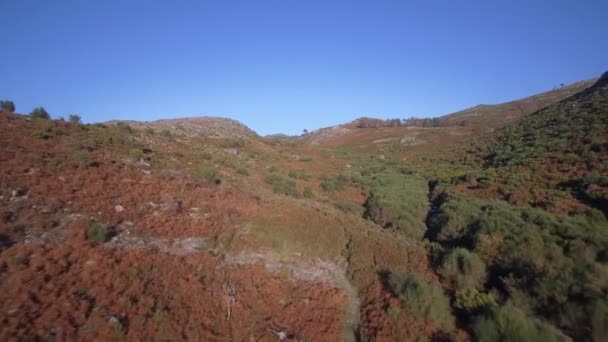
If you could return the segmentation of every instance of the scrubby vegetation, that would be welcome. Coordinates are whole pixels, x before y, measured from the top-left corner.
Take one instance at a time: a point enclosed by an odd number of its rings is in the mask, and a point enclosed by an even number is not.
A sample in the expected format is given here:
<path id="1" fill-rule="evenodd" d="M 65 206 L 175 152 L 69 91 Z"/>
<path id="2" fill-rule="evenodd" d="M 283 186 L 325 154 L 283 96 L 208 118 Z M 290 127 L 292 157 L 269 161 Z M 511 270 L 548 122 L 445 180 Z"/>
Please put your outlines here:
<path id="1" fill-rule="evenodd" d="M 296 188 L 296 184 L 295 180 L 285 177 L 284 177 L 279 174 L 275 172 L 271 172 L 266 175 L 265 179 L 267 183 L 271 185 L 275 193 L 296 197 L 298 196 L 298 192 Z"/>
<path id="2" fill-rule="evenodd" d="M 105 225 L 95 222 L 90 225 L 86 231 L 86 236 L 87 240 L 93 243 L 99 244 L 105 242 L 109 240 L 111 236 L 111 232 Z"/>
<path id="3" fill-rule="evenodd" d="M 70 114 L 68 119 L 70 123 L 75 124 L 81 124 L 82 122 L 82 120 L 80 116 L 76 114 Z"/>
<path id="4" fill-rule="evenodd" d="M 30 117 L 37 119 L 46 119 L 46 120 L 50 119 L 50 116 L 46 110 L 42 107 L 35 107 L 30 113 Z"/>
<path id="5" fill-rule="evenodd" d="M 197 174 L 198 178 L 207 183 L 212 184 L 220 184 L 221 181 L 216 170 L 212 168 L 206 167 L 204 167 L 197 170 Z"/>
<path id="6" fill-rule="evenodd" d="M 440 287 L 435 286 L 425 281 L 418 276 L 411 274 L 391 274 L 389 280 L 389 285 L 392 292 L 399 297 L 405 307 L 413 313 L 433 323 L 441 329 L 449 331 L 454 328 L 454 318 L 451 313 L 450 302 L 449 298 Z"/>
<path id="7" fill-rule="evenodd" d="M 447 131 L 435 120 L 399 122 L 393 120 L 361 122 L 365 126 L 381 125 L 380 130 L 350 128 L 327 144 L 311 151 L 318 132 L 285 139 L 190 134 L 186 126 L 145 126 L 135 123 L 81 125 L 79 116 L 70 116 L 68 122 L 54 120 L 40 107 L 28 117 L 11 114 L 2 102 L 4 127 L 22 127 L 19 137 L 11 131 L 0 137 L 0 161 L 10 160 L 12 167 L 3 186 L 2 223 L 11 229 L 0 232 L 0 252 L 10 251 L 13 231 L 18 239 L 30 239 L 31 232 L 24 233 L 23 217 L 53 217 L 38 228 L 52 239 L 65 222 L 54 206 L 69 203 L 69 209 L 83 219 L 75 245 L 95 249 L 120 231 L 90 220 L 120 225 L 132 221 L 138 234 L 170 227 L 159 239 L 201 235 L 213 246 L 210 253 L 197 253 L 195 257 L 223 259 L 225 250 L 234 253 L 270 250 L 281 258 L 314 267 L 324 263 L 337 265 L 359 298 L 347 299 L 361 316 L 361 340 L 411 340 L 417 332 L 440 339 L 494 341 L 604 340 L 608 333 L 608 177 L 606 82 L 494 131 L 468 129 Z M 154 304 L 146 317 L 158 324 L 172 320 L 173 311 Z M 3 261 L 11 271 L 27 266 L 28 256 L 11 255 Z M 188 265 L 187 274 L 195 274 L 196 285 L 213 286 L 215 270 L 202 277 Z M 108 191 L 101 204 L 88 200 L 88 185 Z M 132 324 L 113 319 L 118 335 L 127 337 Z M 27 182 L 27 196 L 14 186 L 21 181 Z M 112 184 L 114 174 L 121 172 L 125 183 Z M 48 203 L 42 201 L 44 191 L 57 197 Z M 138 301 L 129 299 L 125 308 L 138 305 Z M 274 281 L 291 276 L 280 271 Z M 21 217 L 15 212 L 31 210 Z M 82 228 L 88 243 L 82 243 Z M 142 199 L 130 193 L 137 190 Z"/>
<path id="8" fill-rule="evenodd" d="M 554 341 L 563 341 L 564 337 L 554 328 L 528 316 L 521 310 L 509 304 L 502 307 L 493 309 L 477 318 L 473 324 L 473 328 L 476 336 L 480 341 L 545 341 L 549 342 Z"/>
<path id="9" fill-rule="evenodd" d="M 445 258 L 439 270 L 439 272 L 450 284 L 459 289 L 466 288 L 477 288 L 483 285 L 486 277 L 486 268 L 484 262 L 475 254 L 470 252 L 466 249 L 462 248 L 456 248 L 449 253 Z"/>
<path id="10" fill-rule="evenodd" d="M 13 102 L 8 100 L 1 100 L 0 103 L 0 110 L 7 113 L 14 113 L 15 111 L 15 106 Z"/>
<path id="11" fill-rule="evenodd" d="M 428 208 L 428 188 L 425 180 L 417 176 L 391 172 L 386 172 L 373 177 L 372 183 L 369 191 L 370 193 L 366 205 L 366 216 L 386 228 L 392 228 L 401 232 L 407 236 L 417 239 L 422 239 L 426 231 L 425 220 Z"/>

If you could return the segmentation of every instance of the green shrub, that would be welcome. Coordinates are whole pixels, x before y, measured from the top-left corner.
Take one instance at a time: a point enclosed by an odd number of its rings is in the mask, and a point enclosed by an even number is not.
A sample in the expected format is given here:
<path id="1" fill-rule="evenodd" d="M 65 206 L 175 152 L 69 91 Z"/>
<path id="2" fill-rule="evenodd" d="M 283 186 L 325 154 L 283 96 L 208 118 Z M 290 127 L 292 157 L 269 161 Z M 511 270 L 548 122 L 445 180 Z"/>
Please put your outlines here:
<path id="1" fill-rule="evenodd" d="M 313 198 L 314 196 L 314 194 L 312 186 L 308 185 L 306 187 L 305 185 L 303 192 L 303 196 L 307 198 Z"/>
<path id="2" fill-rule="evenodd" d="M 416 176 L 409 176 L 396 173 L 384 173 L 375 177 L 371 185 L 370 194 L 367 200 L 365 216 L 383 227 L 394 229 L 409 237 L 416 239 L 422 239 L 426 231 L 426 227 L 425 222 L 428 209 L 428 188 L 427 184 L 423 179 Z"/>
<path id="3" fill-rule="evenodd" d="M 333 178 L 331 178 L 327 176 L 321 176 L 320 181 L 320 186 L 322 190 L 327 192 L 343 190 L 346 185 L 347 180 L 343 177 L 337 176 Z"/>
<path id="4" fill-rule="evenodd" d="M 272 185 L 273 191 L 280 194 L 296 197 L 299 195 L 296 188 L 296 184 L 295 180 L 284 177 L 276 173 L 270 173 L 266 175 L 265 180 L 268 184 Z"/>
<path id="5" fill-rule="evenodd" d="M 584 338 L 592 329 L 592 308 L 606 301 L 602 284 L 606 284 L 606 270 L 602 262 L 608 255 L 608 232 L 605 219 L 599 218 L 592 220 L 587 216 L 577 215 L 568 216 L 553 214 L 534 208 L 513 206 L 503 202 L 474 199 L 464 195 L 451 194 L 444 196 L 438 211 L 429 219 L 429 227 L 434 233 L 430 237 L 447 246 L 461 246 L 472 250 L 482 257 L 491 273 L 489 278 L 497 282 L 499 287 L 505 288 L 515 305 L 528 308 L 536 312 L 542 312 L 544 317 L 569 332 L 575 339 Z"/>
<path id="6" fill-rule="evenodd" d="M 161 136 L 162 136 L 169 139 L 173 137 L 173 136 L 172 132 L 168 129 L 163 129 L 161 132 Z"/>
<path id="7" fill-rule="evenodd" d="M 479 312 L 486 309 L 493 307 L 497 304 L 491 294 L 479 292 L 476 288 L 465 288 L 460 290 L 456 291 L 453 305 L 455 308 L 471 313 Z"/>
<path id="8" fill-rule="evenodd" d="M 444 259 L 438 273 L 453 286 L 458 289 L 461 289 L 466 287 L 475 288 L 480 288 L 486 280 L 486 267 L 483 261 L 476 254 L 471 252 L 464 248 L 454 248 Z"/>
<path id="9" fill-rule="evenodd" d="M 241 138 L 226 138 L 219 141 L 219 146 L 223 148 L 240 148 L 245 147 L 246 143 L 245 139 Z"/>
<path id="10" fill-rule="evenodd" d="M 236 169 L 236 172 L 241 175 L 249 175 L 249 171 L 245 167 L 241 166 Z"/>
<path id="11" fill-rule="evenodd" d="M 334 204 L 338 209 L 344 212 L 349 213 L 361 215 L 363 212 L 363 207 L 351 201 L 345 200 L 339 200 L 334 203 Z"/>
<path id="12" fill-rule="evenodd" d="M 450 304 L 450 300 L 441 288 L 428 283 L 416 275 L 410 274 L 391 274 L 388 281 L 388 284 L 392 292 L 397 295 L 405 307 L 414 314 L 432 323 L 443 330 L 449 331 L 454 328 L 454 318 L 451 313 Z"/>
<path id="13" fill-rule="evenodd" d="M 86 238 L 87 240 L 96 244 L 100 244 L 108 241 L 111 236 L 111 232 L 105 225 L 95 222 L 90 225 L 86 231 Z"/>
<path id="14" fill-rule="evenodd" d="M 78 151 L 74 154 L 74 158 L 80 168 L 85 168 L 89 166 L 90 160 L 89 154 L 85 151 Z"/>
<path id="15" fill-rule="evenodd" d="M 48 113 L 43 107 L 35 107 L 30 114 L 30 117 L 33 118 L 42 119 L 46 119 L 46 120 L 50 119 L 50 115 Z"/>
<path id="16" fill-rule="evenodd" d="M 196 174 L 199 179 L 207 183 L 212 184 L 216 184 L 216 185 L 221 183 L 221 181 L 216 170 L 212 168 L 204 167 L 197 170 Z"/>
<path id="17" fill-rule="evenodd" d="M 212 160 L 213 156 L 213 155 L 207 152 L 202 152 L 200 156 L 201 156 L 202 159 L 207 160 Z"/>
<path id="18" fill-rule="evenodd" d="M 131 157 L 132 158 L 137 161 L 143 158 L 144 154 L 143 150 L 138 148 L 134 148 L 130 149 L 129 153 Z"/>
<path id="19" fill-rule="evenodd" d="M 81 124 L 81 117 L 78 115 L 74 114 L 70 114 L 69 117 L 69 122 L 73 124 Z"/>
<path id="20" fill-rule="evenodd" d="M 488 313 L 476 318 L 473 324 L 473 329 L 478 341 L 528 341 L 532 342 L 539 341 L 547 342 L 556 341 L 565 341 L 564 337 L 558 330 L 551 326 L 527 316 L 524 312 L 510 304 L 492 310 Z"/>
<path id="21" fill-rule="evenodd" d="M 301 156 L 299 159 L 299 161 L 304 162 L 308 162 L 312 161 L 312 157 L 308 156 Z"/>
<path id="22" fill-rule="evenodd" d="M 13 102 L 8 100 L 1 100 L 0 103 L 0 109 L 5 112 L 10 113 L 14 113 L 15 109 L 15 106 Z"/>
<path id="23" fill-rule="evenodd" d="M 303 170 L 301 169 L 299 170 L 291 170 L 287 173 L 290 178 L 297 179 L 307 180 L 311 178 L 312 177 Z"/>
<path id="24" fill-rule="evenodd" d="M 156 132 L 152 127 L 148 127 L 144 129 L 144 132 L 149 135 L 155 135 L 156 133 Z"/>

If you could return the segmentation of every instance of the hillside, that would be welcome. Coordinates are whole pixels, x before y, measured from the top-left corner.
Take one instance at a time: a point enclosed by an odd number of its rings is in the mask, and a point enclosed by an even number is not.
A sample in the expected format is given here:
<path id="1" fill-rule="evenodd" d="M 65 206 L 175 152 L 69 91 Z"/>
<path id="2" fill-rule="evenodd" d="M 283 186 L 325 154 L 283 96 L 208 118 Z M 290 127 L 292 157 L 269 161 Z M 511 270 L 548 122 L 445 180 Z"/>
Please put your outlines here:
<path id="1" fill-rule="evenodd" d="M 438 118 L 444 125 L 462 125 L 492 127 L 498 127 L 506 123 L 514 121 L 520 118 L 550 105 L 556 103 L 581 91 L 594 84 L 597 80 L 595 78 L 578 82 L 545 92 L 521 99 L 495 105 L 480 105 L 460 111 L 442 116 Z"/>
<path id="2" fill-rule="evenodd" d="M 454 113 L 444 115 L 429 119 L 412 118 L 408 119 L 389 119 L 385 120 L 363 117 L 344 124 L 318 129 L 305 136 L 303 140 L 312 145 L 327 145 L 346 144 L 367 139 L 373 141 L 392 138 L 409 140 L 408 132 L 425 131 L 419 129 L 430 127 L 438 128 L 443 127 L 467 127 L 463 129 L 443 129 L 452 132 L 447 135 L 469 135 L 476 129 L 498 128 L 510 122 L 516 121 L 520 118 L 541 109 L 556 103 L 568 97 L 578 93 L 594 84 L 597 78 L 582 81 L 521 99 L 495 105 L 480 105 Z M 394 132 L 400 132 L 405 133 L 399 138 Z M 412 130 L 399 129 L 400 127 L 409 128 Z M 451 138 L 449 142 L 455 142 Z"/>
<path id="3" fill-rule="evenodd" d="M 198 136 L 229 138 L 253 137 L 257 135 L 254 131 L 241 123 L 235 120 L 224 118 L 203 116 L 203 117 L 182 118 L 170 119 L 166 119 L 148 122 L 126 121 L 114 121 L 110 123 L 116 124 L 121 122 L 137 129 L 142 129 L 155 130 L 159 132 L 168 132 L 179 135 L 184 135 L 189 137 Z"/>
<path id="4" fill-rule="evenodd" d="M 608 334 L 608 182 L 608 77 L 606 73 L 592 85 L 584 82 L 533 97 L 529 105 L 515 106 L 522 117 L 492 131 L 480 130 L 475 126 L 358 128 L 348 124 L 319 130 L 298 138 L 261 137 L 235 120 L 216 118 L 162 120 L 148 123 L 126 121 L 92 125 L 0 112 L 0 307 L 0 339 L 125 340 L 397 341 L 440 340 L 602 341 Z M 477 124 L 502 121 L 495 110 L 475 116 Z"/>

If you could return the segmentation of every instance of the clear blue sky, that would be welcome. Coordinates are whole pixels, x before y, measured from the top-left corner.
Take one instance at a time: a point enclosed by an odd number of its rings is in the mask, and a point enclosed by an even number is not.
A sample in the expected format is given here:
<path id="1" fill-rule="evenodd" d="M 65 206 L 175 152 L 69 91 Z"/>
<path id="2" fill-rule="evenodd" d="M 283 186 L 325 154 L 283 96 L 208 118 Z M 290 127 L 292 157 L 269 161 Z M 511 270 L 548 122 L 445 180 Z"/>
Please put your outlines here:
<path id="1" fill-rule="evenodd" d="M 0 0 L 0 98 L 14 100 L 18 112 L 28 113 L 34 106 L 43 106 L 55 117 L 79 113 L 87 123 L 117 119 L 150 120 L 183 116 L 209 115 L 230 117 L 241 121 L 262 134 L 282 132 L 291 134 L 348 121 L 363 115 L 381 117 L 436 116 L 483 103 L 499 103 L 550 89 L 557 85 L 597 76 L 608 68 L 608 29 L 606 25 L 608 1 L 371 1 L 292 0 L 186 1 Z"/>

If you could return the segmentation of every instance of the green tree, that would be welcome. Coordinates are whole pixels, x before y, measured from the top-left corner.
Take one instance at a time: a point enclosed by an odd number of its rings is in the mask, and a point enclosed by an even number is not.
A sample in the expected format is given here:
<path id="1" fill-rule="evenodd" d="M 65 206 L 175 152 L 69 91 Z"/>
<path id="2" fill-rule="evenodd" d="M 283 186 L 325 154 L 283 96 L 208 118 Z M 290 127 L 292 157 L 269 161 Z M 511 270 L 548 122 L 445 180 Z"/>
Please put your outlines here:
<path id="1" fill-rule="evenodd" d="M 70 114 L 69 117 L 69 122 L 73 124 L 80 124 L 81 122 L 81 117 L 79 115 L 75 114 Z"/>
<path id="2" fill-rule="evenodd" d="M 8 100 L 1 100 L 0 103 L 0 107 L 2 111 L 9 113 L 14 113 L 15 109 L 15 106 L 13 102 Z"/>
<path id="3" fill-rule="evenodd" d="M 30 117 L 34 118 L 45 119 L 47 120 L 50 119 L 50 116 L 46 110 L 42 107 L 35 107 L 30 114 Z"/>

